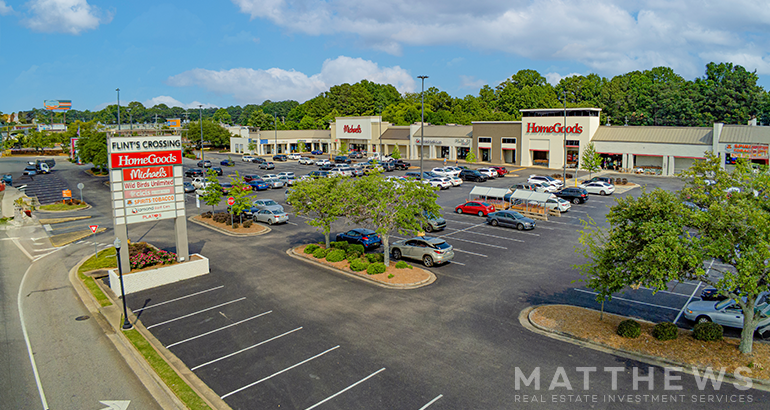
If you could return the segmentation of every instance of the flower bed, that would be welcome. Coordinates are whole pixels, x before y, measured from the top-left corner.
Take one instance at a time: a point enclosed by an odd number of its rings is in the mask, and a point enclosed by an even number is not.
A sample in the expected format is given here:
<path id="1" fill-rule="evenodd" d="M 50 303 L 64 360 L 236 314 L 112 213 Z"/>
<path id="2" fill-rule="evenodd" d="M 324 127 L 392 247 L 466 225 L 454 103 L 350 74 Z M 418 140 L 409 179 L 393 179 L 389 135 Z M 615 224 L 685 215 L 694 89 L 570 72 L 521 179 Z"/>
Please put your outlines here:
<path id="1" fill-rule="evenodd" d="M 158 249 L 144 242 L 139 242 L 129 245 L 129 254 L 130 266 L 132 270 L 138 270 L 159 265 L 166 265 L 176 263 L 176 254 Z"/>

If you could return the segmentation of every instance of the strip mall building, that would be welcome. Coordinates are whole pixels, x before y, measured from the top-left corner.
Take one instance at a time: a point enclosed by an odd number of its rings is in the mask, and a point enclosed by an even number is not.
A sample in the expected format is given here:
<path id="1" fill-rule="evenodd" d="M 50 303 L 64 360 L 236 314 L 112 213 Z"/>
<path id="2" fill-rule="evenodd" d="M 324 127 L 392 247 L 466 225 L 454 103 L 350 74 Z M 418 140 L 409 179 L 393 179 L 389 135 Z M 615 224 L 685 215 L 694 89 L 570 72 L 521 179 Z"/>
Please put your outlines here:
<path id="1" fill-rule="evenodd" d="M 707 151 L 715 152 L 729 164 L 741 157 L 755 163 L 768 164 L 768 147 L 770 143 L 770 127 L 751 125 L 725 125 L 717 122 L 710 127 L 612 126 L 600 126 L 600 109 L 594 108 L 562 109 L 522 109 L 522 121 L 474 122 L 470 125 L 426 125 L 396 126 L 384 121 L 379 116 L 337 117 L 328 130 L 288 131 L 264 131 L 244 128 L 230 131 L 240 135 L 231 137 L 231 152 L 237 153 L 263 155 L 296 152 L 299 143 L 304 143 L 308 150 L 319 149 L 326 153 L 337 154 L 344 141 L 348 149 L 364 150 L 370 153 L 381 152 L 391 154 L 397 147 L 403 158 L 419 159 L 422 146 L 424 159 L 463 160 L 472 151 L 480 164 L 496 164 L 526 166 L 539 166 L 558 169 L 565 165 L 572 169 L 579 163 L 581 154 L 588 144 L 593 142 L 596 150 L 604 158 L 603 165 L 608 168 L 647 169 L 662 175 L 673 175 L 688 168 L 696 159 L 702 159 Z"/>

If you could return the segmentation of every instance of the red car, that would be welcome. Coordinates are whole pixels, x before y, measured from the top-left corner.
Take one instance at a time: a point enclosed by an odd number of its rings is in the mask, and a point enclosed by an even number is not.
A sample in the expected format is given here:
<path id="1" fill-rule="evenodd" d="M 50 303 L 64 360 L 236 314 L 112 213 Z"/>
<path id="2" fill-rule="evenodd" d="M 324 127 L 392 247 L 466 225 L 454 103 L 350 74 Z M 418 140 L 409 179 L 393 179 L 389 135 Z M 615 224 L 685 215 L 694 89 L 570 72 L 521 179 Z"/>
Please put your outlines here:
<path id="1" fill-rule="evenodd" d="M 244 183 L 245 182 L 251 182 L 252 180 L 256 180 L 261 179 L 261 177 L 255 174 L 247 174 L 243 176 Z"/>
<path id="2" fill-rule="evenodd" d="M 455 208 L 455 212 L 459 214 L 467 213 L 470 214 L 476 214 L 479 216 L 486 216 L 490 213 L 495 212 L 495 207 L 489 203 L 478 201 L 469 201 L 465 203 L 460 205 Z"/>
<path id="3" fill-rule="evenodd" d="M 496 170 L 499 177 L 504 177 L 508 172 L 508 171 L 505 167 L 497 166 L 490 166 L 489 168 Z"/>

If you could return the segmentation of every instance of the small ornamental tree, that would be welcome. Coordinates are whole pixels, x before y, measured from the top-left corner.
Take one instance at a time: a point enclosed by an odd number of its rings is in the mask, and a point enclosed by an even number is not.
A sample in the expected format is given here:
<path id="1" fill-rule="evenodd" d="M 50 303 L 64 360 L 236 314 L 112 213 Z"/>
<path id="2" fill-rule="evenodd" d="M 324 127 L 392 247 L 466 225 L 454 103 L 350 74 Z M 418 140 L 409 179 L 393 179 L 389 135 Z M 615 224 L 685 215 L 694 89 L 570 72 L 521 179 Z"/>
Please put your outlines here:
<path id="1" fill-rule="evenodd" d="M 306 144 L 303 142 L 299 142 L 297 145 L 297 150 L 299 153 L 303 153 L 307 151 Z"/>
<path id="2" fill-rule="evenodd" d="M 230 208 L 231 215 L 239 215 L 241 224 L 242 222 L 242 216 L 245 211 L 251 207 L 251 201 L 252 197 L 250 196 L 251 190 L 249 186 L 244 181 L 237 171 L 236 171 L 235 175 L 230 175 L 232 187 L 230 191 L 230 196 L 234 198 L 234 203 Z"/>
<path id="3" fill-rule="evenodd" d="M 297 216 L 309 216 L 308 224 L 321 230 L 325 238 L 326 249 L 330 248 L 330 239 L 331 225 L 343 215 L 342 199 L 346 197 L 345 186 L 341 185 L 342 178 L 324 178 L 297 180 L 290 190 L 287 200 L 292 205 Z"/>
<path id="4" fill-rule="evenodd" d="M 394 148 L 394 149 L 390 156 L 394 159 L 401 159 L 402 157 L 398 146 L 397 144 Z"/>
<path id="5" fill-rule="evenodd" d="M 340 144 L 339 153 L 341 155 L 347 154 L 348 152 L 348 146 L 347 142 L 343 140 Z"/>
<path id="6" fill-rule="evenodd" d="M 257 151 L 258 146 L 256 142 L 252 141 L 253 142 L 249 142 L 247 148 L 252 154 L 256 153 Z"/>
<path id="7" fill-rule="evenodd" d="M 466 162 L 469 163 L 474 163 L 476 162 L 476 158 L 475 153 L 471 150 L 470 150 L 467 155 L 465 159 Z"/>
<path id="8" fill-rule="evenodd" d="M 592 173 L 598 171 L 601 167 L 602 158 L 601 158 L 600 154 L 596 152 L 593 141 L 586 146 L 583 152 L 580 167 L 585 170 L 589 171 L 589 179 Z"/>
<path id="9" fill-rule="evenodd" d="M 217 173 L 213 169 L 209 168 L 206 174 L 206 186 L 203 190 L 204 193 L 201 197 L 206 205 L 212 206 L 212 213 L 214 212 L 215 206 L 219 204 L 223 195 L 221 186 L 217 178 Z"/>

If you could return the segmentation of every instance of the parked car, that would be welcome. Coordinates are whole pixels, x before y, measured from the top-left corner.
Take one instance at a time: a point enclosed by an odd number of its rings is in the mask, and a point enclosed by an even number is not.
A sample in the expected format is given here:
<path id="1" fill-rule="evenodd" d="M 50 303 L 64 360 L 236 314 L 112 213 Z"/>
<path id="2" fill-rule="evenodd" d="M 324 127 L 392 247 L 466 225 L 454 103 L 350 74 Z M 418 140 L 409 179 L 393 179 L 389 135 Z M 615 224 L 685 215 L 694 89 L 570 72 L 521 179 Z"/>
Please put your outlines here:
<path id="1" fill-rule="evenodd" d="M 268 170 L 271 169 L 275 169 L 275 164 L 272 162 L 266 162 L 259 164 L 259 168 Z"/>
<path id="2" fill-rule="evenodd" d="M 330 170 L 335 169 L 334 165 L 330 163 L 326 163 L 328 164 L 321 165 L 319 168 L 320 171 L 332 171 Z"/>
<path id="3" fill-rule="evenodd" d="M 362 245 L 366 249 L 375 248 L 379 247 L 382 243 L 381 237 L 375 231 L 364 228 L 356 228 L 343 233 L 336 234 L 336 241 L 346 241 L 349 243 L 354 243 Z"/>
<path id="4" fill-rule="evenodd" d="M 285 186 L 293 186 L 295 182 L 295 180 L 294 176 L 291 176 L 291 177 L 283 175 L 284 176 L 279 176 L 278 179 L 283 182 Z"/>
<path id="5" fill-rule="evenodd" d="M 453 259 L 454 255 L 453 247 L 444 240 L 439 238 L 425 236 L 397 241 L 391 245 L 390 251 L 394 259 L 408 258 L 411 259 L 421 260 L 426 267 L 430 267 L 436 264 L 447 263 Z"/>
<path id="6" fill-rule="evenodd" d="M 273 161 L 287 161 L 288 159 L 289 158 L 285 155 L 281 154 L 277 154 L 272 157 Z"/>
<path id="7" fill-rule="evenodd" d="M 349 158 L 354 159 L 358 159 L 363 158 L 363 155 L 358 151 L 351 151 L 348 156 Z"/>
<path id="8" fill-rule="evenodd" d="M 502 210 L 491 213 L 487 216 L 487 223 L 493 226 L 498 226 L 514 227 L 519 230 L 534 229 L 537 223 L 533 219 L 526 217 L 515 211 L 509 210 Z"/>
<path id="9" fill-rule="evenodd" d="M 724 300 L 729 298 L 719 293 L 716 288 L 712 287 L 706 287 L 701 293 L 701 300 L 708 301 L 719 301 Z"/>
<path id="10" fill-rule="evenodd" d="M 277 210 L 262 209 L 252 213 L 252 217 L 255 221 L 268 223 L 266 224 L 270 225 L 288 222 L 289 218 L 288 214 L 286 212 Z"/>
<path id="11" fill-rule="evenodd" d="M 197 163 L 197 167 L 202 168 L 211 168 L 212 166 L 212 164 L 210 160 L 202 160 Z"/>
<path id="12" fill-rule="evenodd" d="M 220 187 L 222 188 L 222 193 L 225 195 L 227 195 L 233 187 L 231 183 L 225 182 L 224 183 L 220 183 Z"/>
<path id="13" fill-rule="evenodd" d="M 588 193 L 585 189 L 579 188 L 571 187 L 569 188 L 565 188 L 561 190 L 553 193 L 558 197 L 562 198 L 571 202 L 574 204 L 585 203 L 588 199 Z"/>
<path id="14" fill-rule="evenodd" d="M 191 182 L 191 183 L 196 189 L 200 189 L 204 188 L 209 184 L 204 177 L 194 177 Z"/>
<path id="15" fill-rule="evenodd" d="M 594 177 L 589 180 L 582 181 L 582 183 L 597 182 L 597 181 L 602 182 L 604 182 L 608 184 L 613 185 L 614 179 L 609 177 Z"/>
<path id="16" fill-rule="evenodd" d="M 313 165 L 314 163 L 314 162 L 311 158 L 305 157 L 301 157 L 298 162 L 299 164 L 304 165 Z"/>
<path id="17" fill-rule="evenodd" d="M 734 299 L 726 299 L 718 302 L 712 301 L 694 301 L 689 303 L 684 310 L 686 318 L 697 323 L 712 322 L 725 326 L 739 329 L 743 328 L 743 311 Z M 767 301 L 766 294 L 762 294 L 757 300 L 756 305 L 755 315 L 758 314 L 760 319 L 757 327 L 762 334 L 766 327 L 770 326 L 770 305 Z"/>
<path id="18" fill-rule="evenodd" d="M 426 179 L 427 183 L 429 183 L 431 186 L 440 188 L 442 190 L 450 188 L 452 185 L 451 181 L 448 178 L 444 177 L 435 177 L 437 178 Z"/>
<path id="19" fill-rule="evenodd" d="M 203 171 L 200 169 L 196 168 L 192 168 L 185 171 L 185 177 L 189 177 L 191 178 L 196 177 L 203 176 Z"/>
<path id="20" fill-rule="evenodd" d="M 498 172 L 497 173 L 499 177 L 504 177 L 508 172 L 508 171 L 505 167 L 499 166 L 491 166 L 488 168 L 493 169 Z"/>
<path id="21" fill-rule="evenodd" d="M 274 174 L 264 174 L 262 177 L 262 179 L 278 178 L 278 175 Z"/>
<path id="22" fill-rule="evenodd" d="M 530 175 L 527 181 L 527 183 L 533 184 L 539 182 L 545 182 L 556 187 L 558 189 L 564 186 L 564 183 L 561 181 L 549 176 Z"/>
<path id="23" fill-rule="evenodd" d="M 351 177 L 355 174 L 353 168 L 349 167 L 335 167 L 330 170 L 330 175 L 333 176 L 347 176 Z"/>
<path id="24" fill-rule="evenodd" d="M 195 188 L 196 189 L 190 182 L 186 181 L 184 181 L 183 185 L 185 194 L 186 193 L 190 193 L 195 192 Z"/>
<path id="25" fill-rule="evenodd" d="M 455 177 L 447 177 L 452 185 L 453 186 L 460 186 L 463 184 L 463 180 L 457 176 L 453 176 Z"/>
<path id="26" fill-rule="evenodd" d="M 549 209 L 555 209 L 561 212 L 567 212 L 571 207 L 570 202 L 564 199 L 559 198 L 552 194 L 552 196 L 543 203 L 535 201 L 530 201 L 530 205 L 544 206 Z"/>
<path id="27" fill-rule="evenodd" d="M 434 168 L 430 171 L 443 177 L 445 177 L 455 176 L 459 175 L 460 171 L 457 171 L 452 168 L 448 167 L 444 168 L 438 167 L 439 168 Z"/>
<path id="28" fill-rule="evenodd" d="M 351 162 L 350 158 L 346 156 L 335 156 L 334 158 L 334 162 L 337 163 L 343 163 L 350 164 Z"/>
<path id="29" fill-rule="evenodd" d="M 410 168 L 411 167 L 411 163 L 406 162 L 401 159 L 396 159 L 398 160 L 392 161 L 394 166 L 397 170 L 405 170 Z"/>
<path id="30" fill-rule="evenodd" d="M 488 203 L 481 201 L 469 201 L 465 203 L 456 206 L 455 211 L 456 213 L 461 214 L 465 213 L 470 214 L 476 214 L 479 216 L 486 216 L 490 213 L 495 212 L 495 207 Z"/>
<path id="31" fill-rule="evenodd" d="M 223 166 L 234 166 L 235 164 L 236 163 L 232 160 L 230 159 L 226 159 L 221 161 L 220 160 L 220 165 Z"/>
<path id="32" fill-rule="evenodd" d="M 221 167 L 210 167 L 215 173 L 216 171 L 217 176 L 221 176 L 223 175 L 223 171 Z"/>
<path id="33" fill-rule="evenodd" d="M 271 210 L 284 211 L 283 207 L 272 199 L 257 199 L 252 202 L 252 208 L 258 210 Z"/>
<path id="34" fill-rule="evenodd" d="M 255 158 L 249 155 L 245 155 L 241 157 L 243 163 L 244 162 L 253 162 L 254 159 Z"/>
<path id="35" fill-rule="evenodd" d="M 323 155 L 323 151 L 319 150 L 314 150 L 310 152 L 312 153 L 310 154 L 315 155 Z"/>
<path id="36" fill-rule="evenodd" d="M 383 170 L 387 172 L 391 172 L 395 170 L 396 168 L 395 164 L 391 161 L 385 161 L 377 163 L 377 167 L 378 166 L 382 167 Z"/>
<path id="37" fill-rule="evenodd" d="M 584 189 L 590 194 L 598 194 L 602 196 L 609 195 L 613 193 L 615 189 L 614 185 L 612 185 L 602 182 L 596 181 L 598 182 L 593 182 L 585 183 L 578 186 Z"/>
<path id="38" fill-rule="evenodd" d="M 331 164 L 331 161 L 327 159 L 321 159 L 315 161 L 315 165 L 320 166 L 318 167 Z"/>
<path id="39" fill-rule="evenodd" d="M 256 179 L 249 181 L 248 184 L 254 192 L 255 191 L 261 191 L 269 189 L 269 185 L 264 181 L 260 179 Z"/>
<path id="40" fill-rule="evenodd" d="M 250 182 L 254 180 L 263 180 L 261 179 L 263 178 L 256 174 L 247 174 L 243 176 L 244 183 L 245 182 Z"/>
<path id="41" fill-rule="evenodd" d="M 281 172 L 277 175 L 280 179 L 280 177 L 284 176 L 292 178 L 296 177 L 294 172 Z"/>
<path id="42" fill-rule="evenodd" d="M 327 171 L 320 170 L 318 171 L 313 171 L 306 175 L 307 177 L 314 178 L 328 177 L 329 176 L 329 172 Z"/>
<path id="43" fill-rule="evenodd" d="M 536 191 L 536 187 L 531 184 L 527 183 L 519 183 L 521 184 L 517 184 L 510 186 L 509 190 L 514 191 L 518 189 L 523 190 Z"/>
<path id="44" fill-rule="evenodd" d="M 268 184 L 268 185 L 271 189 L 275 189 L 282 188 L 286 186 L 284 182 L 279 179 L 275 178 L 267 178 L 263 180 Z"/>
<path id="45" fill-rule="evenodd" d="M 538 181 L 540 182 L 532 182 L 531 184 L 535 189 L 536 192 L 547 193 L 553 193 L 559 190 L 559 187 L 543 181 Z"/>
<path id="46" fill-rule="evenodd" d="M 267 162 L 264 158 L 256 157 L 254 158 L 253 158 L 252 162 L 258 164 L 266 163 Z"/>
<path id="47" fill-rule="evenodd" d="M 463 169 L 458 176 L 462 179 L 467 181 L 484 182 L 488 180 L 488 178 L 477 170 Z"/>
<path id="48" fill-rule="evenodd" d="M 23 173 L 23 175 L 28 176 L 32 176 L 37 175 L 37 167 L 36 169 L 35 165 L 28 165 L 24 168 Z"/>
<path id="49" fill-rule="evenodd" d="M 443 217 L 434 215 L 425 212 L 422 214 L 426 217 L 423 227 L 424 231 L 429 233 L 435 231 L 440 231 L 445 229 L 447 224 L 446 220 Z"/>
<path id="50" fill-rule="evenodd" d="M 494 179 L 498 176 L 497 171 L 491 168 L 480 168 L 476 170 L 484 175 L 489 179 Z"/>
<path id="51" fill-rule="evenodd" d="M 290 153 L 292 154 L 288 154 L 287 157 L 290 160 L 299 160 L 301 157 L 302 156 L 298 153 Z"/>

